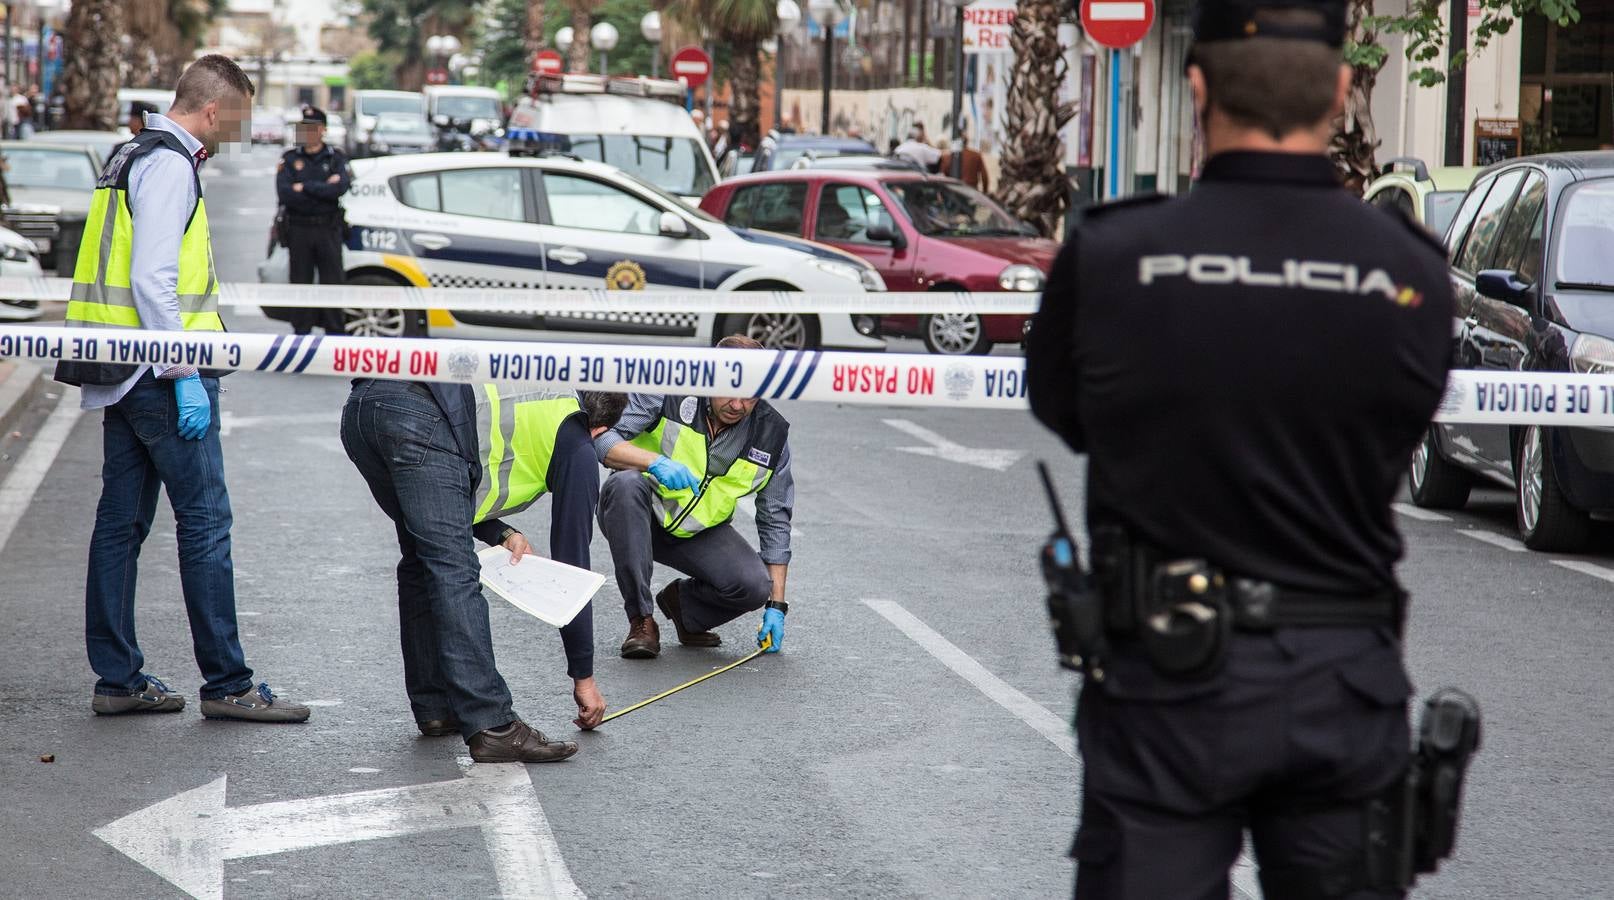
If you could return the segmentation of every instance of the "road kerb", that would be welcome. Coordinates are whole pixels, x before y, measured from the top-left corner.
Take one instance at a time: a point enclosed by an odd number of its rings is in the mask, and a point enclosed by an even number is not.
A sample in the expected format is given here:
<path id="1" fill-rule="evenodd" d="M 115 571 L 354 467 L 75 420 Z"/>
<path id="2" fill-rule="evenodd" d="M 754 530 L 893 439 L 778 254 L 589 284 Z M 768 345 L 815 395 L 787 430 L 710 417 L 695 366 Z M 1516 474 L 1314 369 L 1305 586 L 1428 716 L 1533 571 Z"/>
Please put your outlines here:
<path id="1" fill-rule="evenodd" d="M 0 361 L 0 438 L 9 433 L 44 386 L 43 369 L 36 364 L 20 360 L 10 361 Z"/>

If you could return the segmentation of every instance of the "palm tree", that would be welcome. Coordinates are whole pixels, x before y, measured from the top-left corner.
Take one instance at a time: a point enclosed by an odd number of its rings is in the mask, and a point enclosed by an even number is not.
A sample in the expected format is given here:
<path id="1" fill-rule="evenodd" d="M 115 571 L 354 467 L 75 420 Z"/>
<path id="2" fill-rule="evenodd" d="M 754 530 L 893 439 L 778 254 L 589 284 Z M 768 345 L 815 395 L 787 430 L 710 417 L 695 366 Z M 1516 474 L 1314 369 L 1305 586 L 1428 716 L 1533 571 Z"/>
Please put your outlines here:
<path id="1" fill-rule="evenodd" d="M 1341 181 L 1359 195 L 1375 175 L 1375 154 L 1379 143 L 1371 111 L 1371 98 L 1377 77 L 1385 62 L 1383 53 L 1377 55 L 1361 54 L 1352 63 L 1352 83 L 1343 114 L 1337 126 L 1329 151 Z M 1377 42 L 1374 14 L 1374 0 L 1352 0 L 1348 12 L 1348 37 L 1358 47 L 1376 46 Z"/>
<path id="2" fill-rule="evenodd" d="M 527 64 L 530 66 L 534 57 L 546 44 L 544 27 L 547 9 L 546 0 L 528 0 L 525 35 L 525 39 L 527 55 Z"/>
<path id="3" fill-rule="evenodd" d="M 1066 69 L 1057 34 L 1062 4 L 1056 0 L 1019 0 L 1010 41 L 1014 55 L 1005 107 L 1006 138 L 1000 159 L 1002 175 L 999 180 L 998 199 L 1018 217 L 1034 225 L 1044 236 L 1053 237 L 1068 202 L 1067 180 L 1063 169 L 1060 130 L 1075 115 L 1075 104 L 1059 102 L 1058 94 Z"/>
<path id="4" fill-rule="evenodd" d="M 121 57 L 120 38 L 124 34 L 122 0 L 75 0 L 70 9 L 64 35 L 62 90 L 65 98 L 66 128 L 111 131 L 117 127 L 117 92 L 120 86 L 120 67 L 114 62 Z"/>
<path id="5" fill-rule="evenodd" d="M 708 31 L 729 50 L 732 99 L 729 113 L 731 145 L 755 146 L 760 135 L 760 94 L 761 70 L 759 45 L 776 34 L 778 24 L 776 0 L 672 0 L 666 9 L 691 27 Z"/>
<path id="6" fill-rule="evenodd" d="M 590 58 L 590 30 L 592 26 L 592 15 L 601 0 L 567 0 L 571 13 L 572 41 L 567 56 L 567 71 L 575 73 L 587 73 L 591 71 Z"/>

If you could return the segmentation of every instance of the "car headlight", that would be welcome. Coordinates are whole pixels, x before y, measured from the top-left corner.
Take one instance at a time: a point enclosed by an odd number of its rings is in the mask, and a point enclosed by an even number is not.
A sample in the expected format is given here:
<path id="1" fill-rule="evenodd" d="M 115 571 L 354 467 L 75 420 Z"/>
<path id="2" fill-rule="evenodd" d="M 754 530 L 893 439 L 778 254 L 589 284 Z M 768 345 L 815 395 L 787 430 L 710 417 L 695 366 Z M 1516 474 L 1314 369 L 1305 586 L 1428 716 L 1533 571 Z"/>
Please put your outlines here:
<path id="1" fill-rule="evenodd" d="M 6 261 L 19 262 L 25 262 L 31 257 L 31 249 L 16 245 L 5 245 L 0 251 L 0 258 Z"/>
<path id="2" fill-rule="evenodd" d="M 1583 334 L 1575 339 L 1570 352 L 1571 363 L 1575 372 L 1583 374 L 1607 374 L 1614 373 L 1614 341 L 1593 335 Z"/>
<path id="3" fill-rule="evenodd" d="M 888 289 L 881 275 L 874 268 L 866 268 L 861 270 L 860 275 L 861 283 L 865 290 L 871 292 L 883 292 Z"/>
<path id="4" fill-rule="evenodd" d="M 850 263 L 823 259 L 813 259 L 812 264 L 822 272 L 857 283 L 861 286 L 865 284 L 863 274 L 864 270 Z"/>
<path id="5" fill-rule="evenodd" d="M 998 283 L 1004 291 L 1029 292 L 1040 291 L 1044 285 L 1044 277 L 1042 272 L 1034 266 L 1019 264 L 1006 267 L 999 275 Z"/>

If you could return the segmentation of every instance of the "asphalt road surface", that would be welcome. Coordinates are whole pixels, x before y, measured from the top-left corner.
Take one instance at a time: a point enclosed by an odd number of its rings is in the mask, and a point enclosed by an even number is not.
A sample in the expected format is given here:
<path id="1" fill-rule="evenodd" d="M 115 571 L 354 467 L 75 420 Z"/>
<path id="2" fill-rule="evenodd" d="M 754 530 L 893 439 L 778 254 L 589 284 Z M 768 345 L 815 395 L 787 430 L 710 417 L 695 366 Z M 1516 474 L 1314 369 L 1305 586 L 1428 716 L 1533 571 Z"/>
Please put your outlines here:
<path id="1" fill-rule="evenodd" d="M 248 662 L 279 691 L 317 705 L 307 726 L 267 726 L 202 720 L 177 570 L 172 519 L 162 507 L 143 560 L 136 619 L 149 670 L 191 697 L 182 715 L 95 718 L 82 634 L 85 551 L 99 489 L 98 415 L 76 416 L 76 391 L 40 396 L 0 472 L 0 616 L 7 636 L 0 671 L 0 897 L 331 897 L 478 896 L 709 897 L 1045 897 L 1068 895 L 1079 767 L 1067 728 L 1076 683 L 1055 667 L 1033 560 L 1049 525 L 1032 461 L 1054 460 L 1069 508 L 1081 508 L 1081 466 L 1026 414 L 789 404 L 799 494 L 786 649 L 585 735 L 576 733 L 560 642 L 553 629 L 497 600 L 491 607 L 497 656 L 524 718 L 553 736 L 579 739 L 584 751 L 563 765 L 467 767 L 459 739 L 418 737 L 401 687 L 391 529 L 340 449 L 336 417 L 348 390 L 344 380 L 237 375 L 225 380 L 224 449 L 232 498 L 238 601 Z M 1609 648 L 1614 638 L 1614 564 L 1606 535 L 1599 554 L 1570 558 L 1529 553 L 1513 543 L 1507 495 L 1481 491 L 1469 512 L 1401 517 L 1410 549 L 1401 576 L 1415 597 L 1407 656 L 1421 695 L 1447 684 L 1468 688 L 1485 705 L 1485 744 L 1472 770 L 1458 855 L 1414 894 L 1423 898 L 1603 898 L 1614 883 L 1614 770 L 1609 765 Z M 722 629 L 723 648 L 688 651 L 669 638 L 657 662 L 622 661 L 615 653 L 626 627 L 613 580 L 595 598 L 599 684 L 617 708 L 743 656 L 758 624 L 748 616 Z M 272 154 L 210 162 L 209 201 L 223 280 L 251 280 L 272 211 Z M 544 547 L 544 503 L 516 520 Z M 232 315 L 234 330 L 284 330 L 262 317 Z M 609 550 L 596 537 L 595 568 L 609 572 Z"/>

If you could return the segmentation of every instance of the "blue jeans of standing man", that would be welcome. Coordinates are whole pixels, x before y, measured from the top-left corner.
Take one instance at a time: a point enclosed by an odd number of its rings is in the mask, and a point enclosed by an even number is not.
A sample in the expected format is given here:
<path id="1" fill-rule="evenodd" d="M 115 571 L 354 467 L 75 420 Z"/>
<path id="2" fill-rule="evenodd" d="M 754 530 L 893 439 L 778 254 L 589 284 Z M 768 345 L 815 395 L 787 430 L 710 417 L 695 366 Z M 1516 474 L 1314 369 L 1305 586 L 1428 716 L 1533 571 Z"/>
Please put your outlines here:
<path id="1" fill-rule="evenodd" d="M 246 665 L 238 636 L 231 550 L 232 517 L 225 480 L 219 432 L 218 378 L 202 378 L 212 406 L 212 422 L 201 440 L 185 440 L 177 434 L 177 406 L 174 383 L 147 375 L 135 384 L 123 399 L 103 411 L 103 487 L 90 549 L 86 593 L 86 643 L 90 665 L 99 677 L 96 694 L 123 695 L 145 688 L 144 659 L 136 641 L 134 607 L 138 556 L 153 523 L 159 487 L 166 489 L 176 522 L 181 584 L 191 630 L 195 658 L 205 681 L 199 695 L 205 700 L 241 693 L 252 686 L 253 673 Z"/>
<path id="2" fill-rule="evenodd" d="M 479 562 L 473 543 L 473 464 L 460 455 L 440 406 L 424 388 L 405 382 L 358 380 L 343 410 L 341 435 L 347 454 L 365 479 L 377 504 L 393 520 L 402 556 L 397 568 L 401 639 L 406 688 L 416 722 L 457 719 L 466 740 L 480 731 L 501 727 L 515 720 L 510 692 L 495 663 L 487 602 L 481 591 Z"/>

